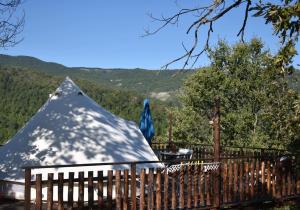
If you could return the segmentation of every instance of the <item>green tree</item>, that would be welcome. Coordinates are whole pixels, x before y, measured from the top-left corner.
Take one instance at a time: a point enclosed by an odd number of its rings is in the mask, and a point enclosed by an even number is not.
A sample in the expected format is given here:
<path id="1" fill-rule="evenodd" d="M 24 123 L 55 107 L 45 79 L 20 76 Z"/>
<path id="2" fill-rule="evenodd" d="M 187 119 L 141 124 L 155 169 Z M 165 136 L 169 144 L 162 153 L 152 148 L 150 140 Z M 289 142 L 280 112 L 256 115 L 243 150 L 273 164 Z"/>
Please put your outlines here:
<path id="1" fill-rule="evenodd" d="M 209 51 L 209 55 L 213 65 L 209 68 L 195 72 L 185 83 L 181 97 L 182 105 L 182 113 L 176 115 L 176 122 L 181 122 L 176 125 L 174 137 L 178 139 L 185 135 L 189 136 L 189 140 L 205 142 L 204 139 L 209 142 L 211 138 L 211 131 L 210 122 L 212 115 L 213 101 L 216 96 L 221 96 L 221 112 L 222 144 L 240 146 L 256 146 L 265 147 L 286 148 L 292 143 L 299 141 L 299 114 L 296 109 L 297 101 L 299 94 L 288 86 L 287 79 L 285 75 L 278 74 L 277 69 L 271 61 L 273 58 L 269 52 L 265 50 L 261 41 L 257 39 L 253 39 L 250 43 L 239 43 L 231 47 L 223 41 L 219 42 L 216 48 Z M 194 120 L 198 121 L 191 123 Z"/>

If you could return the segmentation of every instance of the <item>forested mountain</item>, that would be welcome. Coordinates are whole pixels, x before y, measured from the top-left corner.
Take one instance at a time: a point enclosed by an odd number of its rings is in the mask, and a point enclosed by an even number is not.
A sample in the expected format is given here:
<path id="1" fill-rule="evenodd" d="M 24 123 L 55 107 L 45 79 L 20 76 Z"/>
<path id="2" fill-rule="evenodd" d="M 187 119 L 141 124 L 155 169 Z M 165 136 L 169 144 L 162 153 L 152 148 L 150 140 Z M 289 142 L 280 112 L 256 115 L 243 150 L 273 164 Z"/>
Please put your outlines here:
<path id="1" fill-rule="evenodd" d="M 17 132 L 36 112 L 46 101 L 50 93 L 54 91 L 63 80 L 65 77 L 49 75 L 41 72 L 16 68 L 7 68 L 1 67 L 0 72 L 0 144 L 5 142 Z M 85 92 L 98 103 L 103 107 L 111 112 L 124 118 L 130 120 L 137 122 L 139 121 L 139 117 L 143 107 L 144 96 L 135 92 L 113 89 L 98 85 L 82 79 L 74 79 L 71 75 L 71 77 L 81 88 Z M 166 129 L 166 123 L 165 108 L 168 104 L 155 100 L 151 100 L 152 112 L 155 124 L 156 134 L 159 136 L 163 135 Z"/>
<path id="2" fill-rule="evenodd" d="M 180 88 L 182 83 L 191 72 L 179 72 L 175 70 L 165 71 L 156 70 L 134 69 L 105 69 L 97 68 L 75 67 L 70 68 L 63 65 L 51 62 L 46 62 L 33 57 L 25 56 L 18 56 L 0 55 L 0 66 L 18 67 L 42 71 L 49 74 L 59 76 L 69 76 L 73 78 L 85 79 L 100 85 L 116 89 L 123 89 L 137 91 L 143 94 L 164 100 L 172 100 L 176 91 Z"/>
<path id="3" fill-rule="evenodd" d="M 294 71 L 293 75 L 289 77 L 289 83 L 291 87 L 299 92 L 300 92 L 300 70 L 295 70 L 297 71 Z"/>

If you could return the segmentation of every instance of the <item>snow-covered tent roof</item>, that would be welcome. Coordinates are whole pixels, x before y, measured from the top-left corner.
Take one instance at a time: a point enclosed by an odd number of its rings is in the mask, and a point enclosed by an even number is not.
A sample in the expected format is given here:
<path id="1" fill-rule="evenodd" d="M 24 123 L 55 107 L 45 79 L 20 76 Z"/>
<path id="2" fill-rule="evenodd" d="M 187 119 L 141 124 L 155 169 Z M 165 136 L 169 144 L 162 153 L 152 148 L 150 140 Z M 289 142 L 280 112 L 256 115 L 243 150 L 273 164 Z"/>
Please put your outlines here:
<path id="1" fill-rule="evenodd" d="M 23 166 L 76 164 L 133 161 L 156 161 L 158 159 L 145 139 L 136 124 L 118 117 L 104 109 L 85 94 L 81 90 L 71 79 L 66 78 L 55 92 L 32 118 L 8 143 L 0 148 L 0 180 L 24 181 L 24 172 L 21 167 Z"/>

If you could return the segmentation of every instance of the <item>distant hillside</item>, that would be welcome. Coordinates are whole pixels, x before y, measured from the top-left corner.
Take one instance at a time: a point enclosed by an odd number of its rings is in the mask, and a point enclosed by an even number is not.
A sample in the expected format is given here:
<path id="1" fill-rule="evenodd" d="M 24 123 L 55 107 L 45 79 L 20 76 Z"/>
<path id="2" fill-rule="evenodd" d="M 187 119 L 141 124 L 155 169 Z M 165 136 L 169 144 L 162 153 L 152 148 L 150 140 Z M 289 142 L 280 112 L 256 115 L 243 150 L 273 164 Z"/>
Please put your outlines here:
<path id="1" fill-rule="evenodd" d="M 105 69 L 97 68 L 75 67 L 71 68 L 63 65 L 51 62 L 46 62 L 33 57 L 25 56 L 18 56 L 0 55 L 0 65 L 3 66 L 18 67 L 41 71 L 45 72 L 52 75 L 61 76 L 70 76 L 74 78 L 84 79 L 110 88 L 132 90 L 162 100 L 172 99 L 175 93 L 181 86 L 186 77 L 191 73 L 189 72 L 180 72 L 173 70 L 166 71 L 138 69 Z"/>
<path id="2" fill-rule="evenodd" d="M 37 71 L 28 70 L 4 67 L 0 67 L 0 72 L 0 144 L 3 143 L 13 136 L 36 112 L 46 101 L 48 99 L 49 93 L 53 92 L 63 80 L 64 78 L 60 76 L 53 76 Z M 103 107 L 113 113 L 126 119 L 138 122 L 143 105 L 144 96 L 132 91 L 116 90 L 91 83 L 85 80 L 77 79 L 74 81 L 92 98 Z M 155 100 L 151 100 L 151 106 L 153 118 L 155 124 L 156 134 L 160 136 L 165 134 L 167 125 L 165 108 L 171 105 Z"/>
<path id="3" fill-rule="evenodd" d="M 300 70 L 296 70 L 293 75 L 289 78 L 289 83 L 291 87 L 299 92 L 300 92 Z"/>

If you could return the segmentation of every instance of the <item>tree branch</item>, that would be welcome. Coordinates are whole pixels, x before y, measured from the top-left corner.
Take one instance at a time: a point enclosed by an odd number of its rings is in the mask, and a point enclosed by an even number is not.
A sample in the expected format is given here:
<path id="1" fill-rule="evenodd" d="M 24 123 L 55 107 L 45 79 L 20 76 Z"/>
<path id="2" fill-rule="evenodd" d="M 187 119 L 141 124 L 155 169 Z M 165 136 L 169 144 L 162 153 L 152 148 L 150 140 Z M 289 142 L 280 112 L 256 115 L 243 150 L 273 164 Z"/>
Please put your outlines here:
<path id="1" fill-rule="evenodd" d="M 191 15 L 195 14 L 196 20 L 191 23 L 187 28 L 186 34 L 190 34 L 192 30 L 194 31 L 193 42 L 192 46 L 188 50 L 182 42 L 182 45 L 184 50 L 184 54 L 178 57 L 164 65 L 161 69 L 166 69 L 172 64 L 184 59 L 183 69 L 188 68 L 190 59 L 194 59 L 190 67 L 194 67 L 200 56 L 209 49 L 209 42 L 213 28 L 212 30 L 213 23 L 217 21 L 233 9 L 237 7 L 246 2 L 247 2 L 243 23 L 241 27 L 237 36 L 241 36 L 242 41 L 244 41 L 244 33 L 248 18 L 249 9 L 251 4 L 251 0 L 235 0 L 228 5 L 226 5 L 227 0 L 214 0 L 212 4 L 202 7 L 197 7 L 193 9 L 180 9 L 179 12 L 169 17 L 156 18 L 151 15 L 151 20 L 162 22 L 163 24 L 153 31 L 147 30 L 144 36 L 153 35 L 160 31 L 168 25 L 173 24 L 178 24 L 179 18 L 184 16 Z M 199 53 L 195 53 L 195 49 L 197 48 L 199 40 L 199 31 L 201 27 L 208 24 L 209 26 L 207 32 L 205 44 L 201 51 Z"/>
<path id="2" fill-rule="evenodd" d="M 251 0 L 248 0 L 247 3 L 245 11 L 244 19 L 242 27 L 238 33 L 237 36 L 240 36 L 241 34 L 241 39 L 244 44 L 244 33 L 248 18 L 249 8 L 251 4 Z"/>

